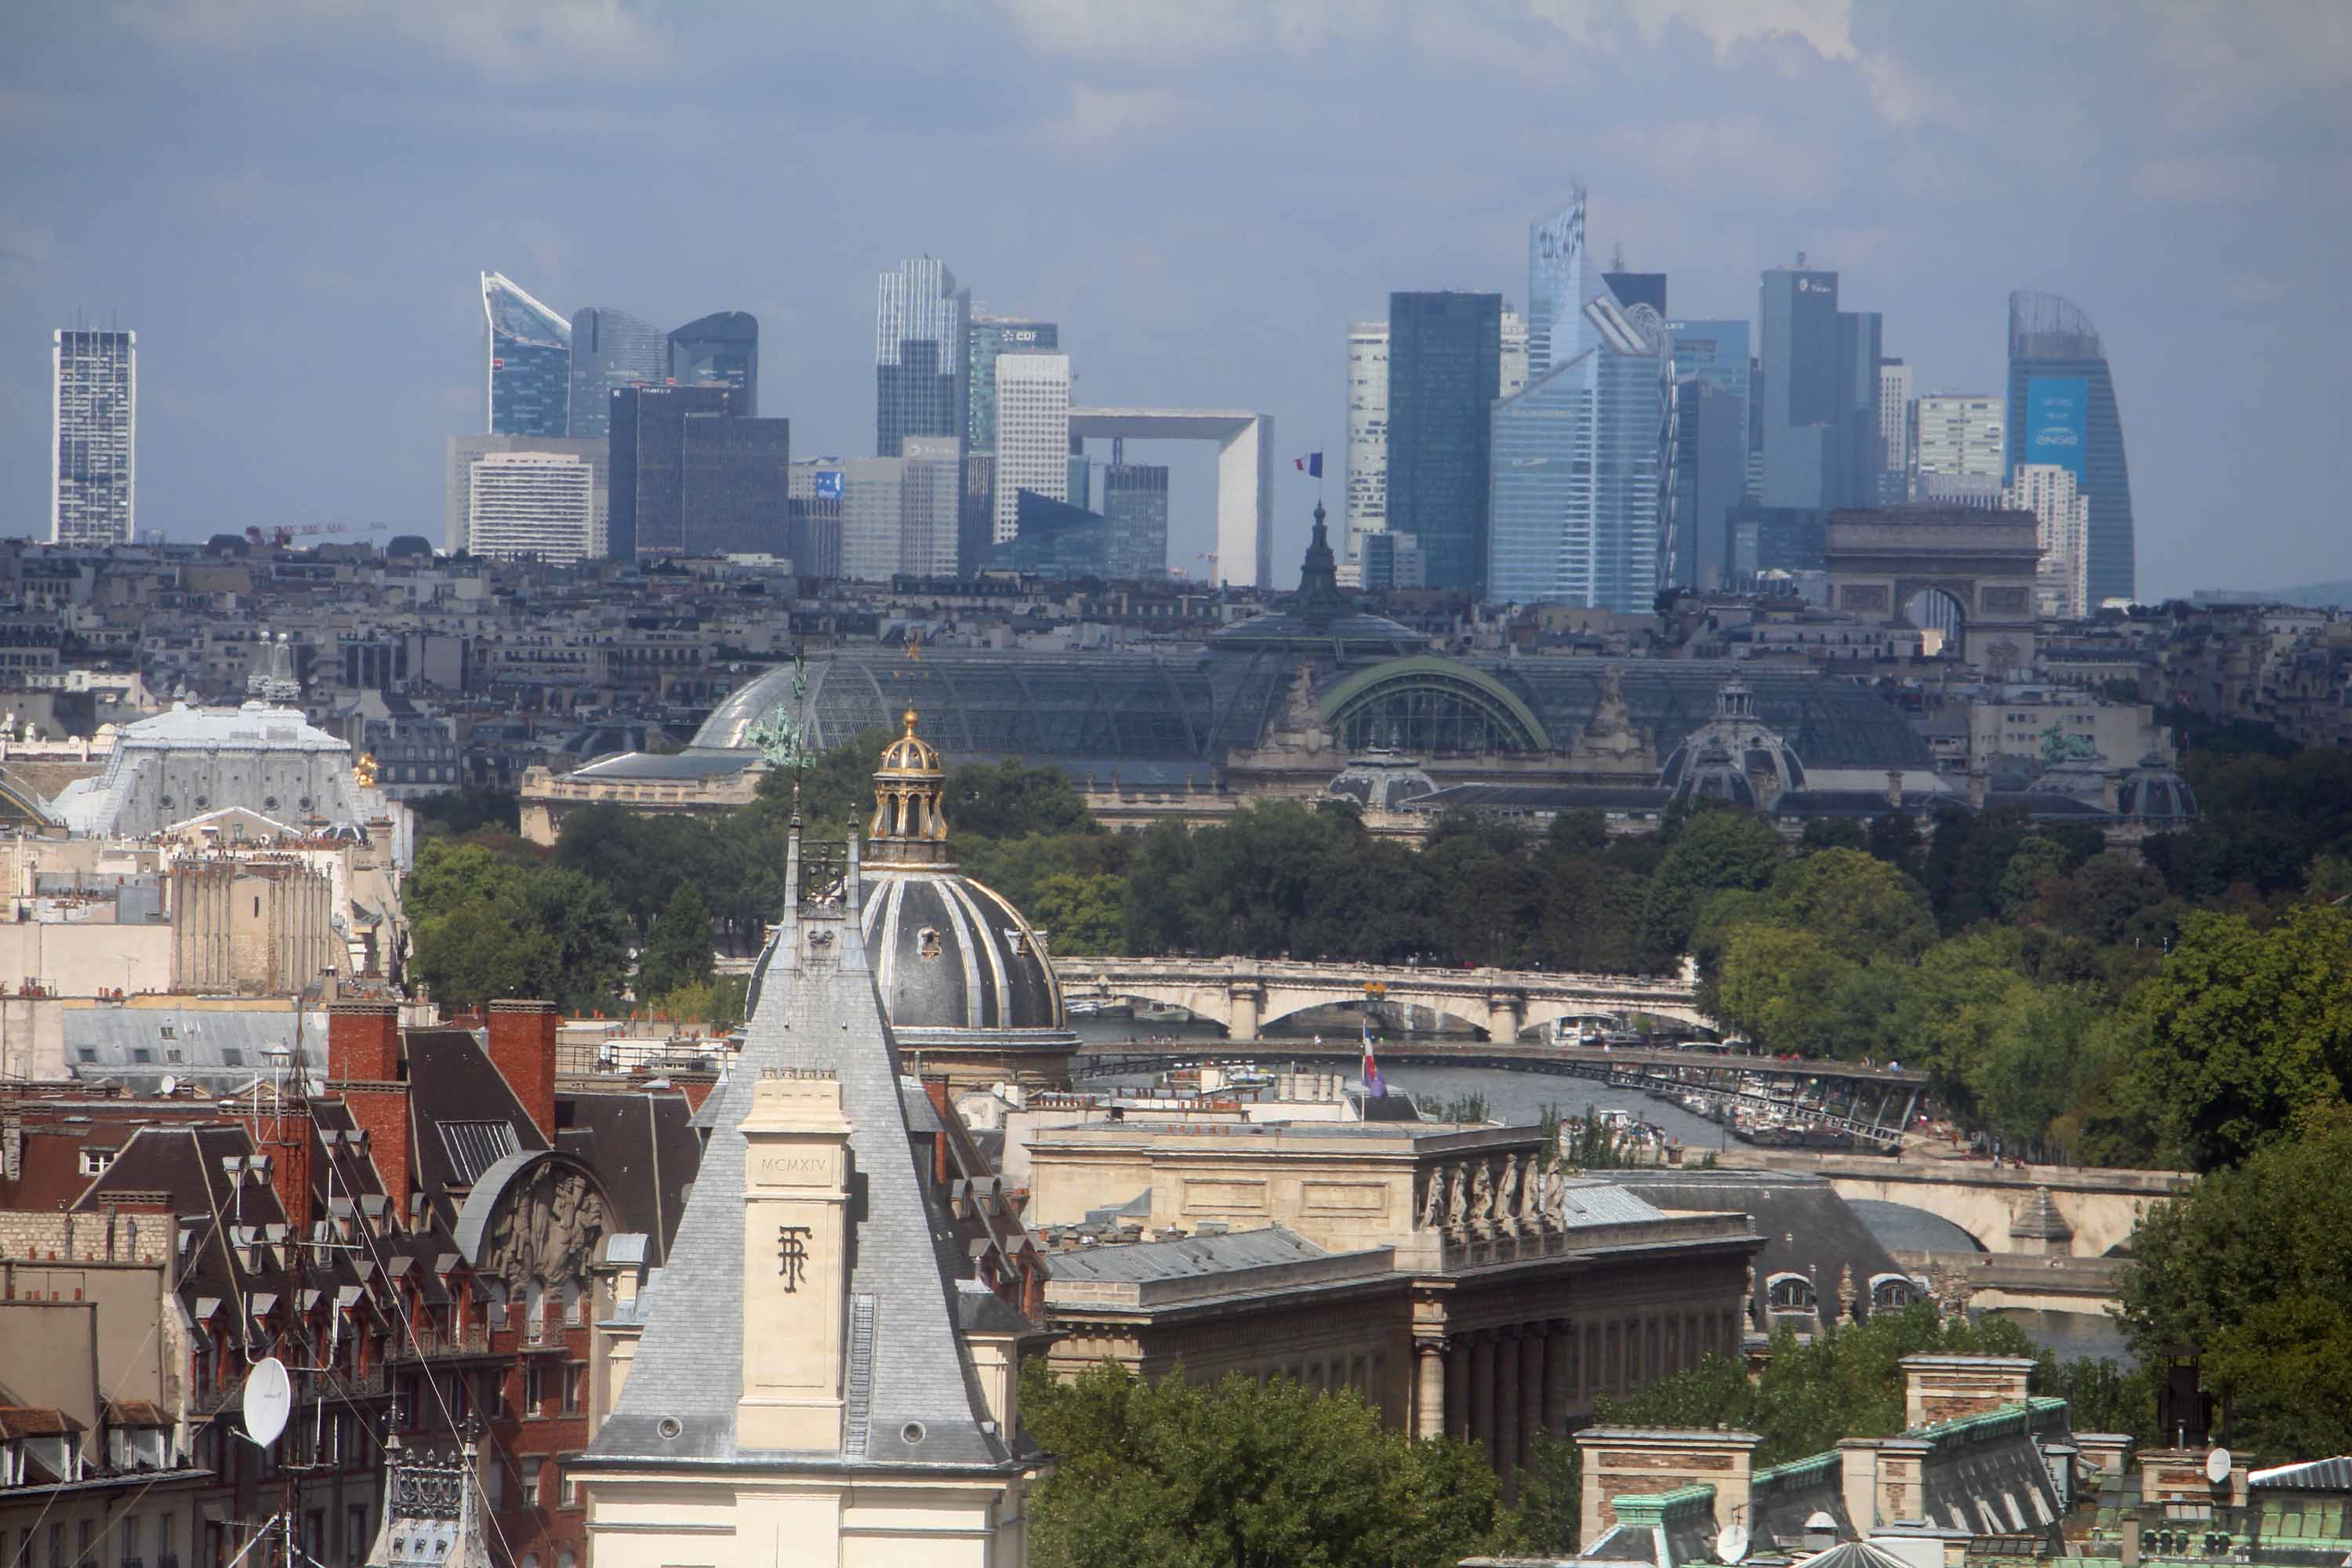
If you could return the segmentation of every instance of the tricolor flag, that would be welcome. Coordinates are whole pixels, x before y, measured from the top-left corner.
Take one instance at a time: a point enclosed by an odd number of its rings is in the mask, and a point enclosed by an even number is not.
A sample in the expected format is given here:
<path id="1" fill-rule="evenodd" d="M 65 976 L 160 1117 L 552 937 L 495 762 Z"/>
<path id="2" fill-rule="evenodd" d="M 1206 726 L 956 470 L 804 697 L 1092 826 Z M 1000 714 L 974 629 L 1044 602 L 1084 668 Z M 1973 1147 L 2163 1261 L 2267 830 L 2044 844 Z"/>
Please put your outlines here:
<path id="1" fill-rule="evenodd" d="M 1367 1016 L 1362 1022 L 1362 1079 L 1368 1097 L 1385 1098 L 1385 1086 L 1377 1064 Z"/>
<path id="2" fill-rule="evenodd" d="M 1323 453 L 1317 451 L 1293 459 L 1297 469 L 1319 479 L 1323 473 Z"/>

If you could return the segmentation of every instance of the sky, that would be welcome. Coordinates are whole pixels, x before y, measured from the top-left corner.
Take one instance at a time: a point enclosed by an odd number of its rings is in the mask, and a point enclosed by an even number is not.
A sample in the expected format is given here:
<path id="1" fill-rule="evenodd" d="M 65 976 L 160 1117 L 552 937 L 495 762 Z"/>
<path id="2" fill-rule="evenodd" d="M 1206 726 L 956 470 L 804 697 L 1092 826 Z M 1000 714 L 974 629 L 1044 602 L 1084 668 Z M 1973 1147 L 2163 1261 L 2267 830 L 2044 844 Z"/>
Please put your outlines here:
<path id="1" fill-rule="evenodd" d="M 0 8 L 0 536 L 47 534 L 49 332 L 79 318 L 139 331 L 141 529 L 177 539 L 259 525 L 325 523 L 440 538 L 445 437 L 480 422 L 478 271 L 502 270 L 560 311 L 612 305 L 666 326 L 728 308 L 761 318 L 762 414 L 789 416 L 795 457 L 872 451 L 875 277 L 908 256 L 942 256 L 981 307 L 1058 320 L 1085 404 L 1252 407 L 1272 414 L 1281 456 L 1324 450 L 1339 510 L 1347 323 L 1384 314 L 1391 289 L 1477 289 L 1524 300 L 1527 224 L 1585 184 L 1596 251 L 1668 276 L 1674 316 L 1754 316 L 1759 269 L 1795 258 L 1841 270 L 1843 308 L 1884 312 L 1886 353 L 1914 363 L 1919 390 L 2000 390 L 2008 291 L 2043 289 L 2074 300 L 2105 337 L 2131 459 L 2142 597 L 2352 577 L 2341 473 L 2352 319 L 2342 300 L 2352 222 L 2352 6 L 2326 0 L 2191 5 L 2057 0 L 86 0 Z M 1213 458 L 1173 447 L 1171 562 L 1209 548 Z M 1295 582 L 1316 487 L 1282 465 L 1276 577 Z"/>

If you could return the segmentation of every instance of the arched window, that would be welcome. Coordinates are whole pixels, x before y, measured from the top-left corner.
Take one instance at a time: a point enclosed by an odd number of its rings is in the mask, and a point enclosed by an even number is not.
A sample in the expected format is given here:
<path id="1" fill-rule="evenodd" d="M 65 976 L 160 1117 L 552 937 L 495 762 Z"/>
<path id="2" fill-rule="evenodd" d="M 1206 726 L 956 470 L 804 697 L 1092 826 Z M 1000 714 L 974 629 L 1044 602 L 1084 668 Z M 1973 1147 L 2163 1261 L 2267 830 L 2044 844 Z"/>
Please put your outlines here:
<path id="1" fill-rule="evenodd" d="M 1813 1312 L 1817 1304 L 1817 1293 L 1811 1281 L 1806 1275 L 1791 1272 L 1773 1275 L 1768 1282 L 1767 1300 L 1768 1310 L 1774 1312 L 1788 1311 Z"/>
<path id="2" fill-rule="evenodd" d="M 1871 1311 L 1897 1311 L 1926 1298 L 1916 1281 L 1908 1277 L 1897 1274 L 1880 1274 L 1871 1279 Z"/>

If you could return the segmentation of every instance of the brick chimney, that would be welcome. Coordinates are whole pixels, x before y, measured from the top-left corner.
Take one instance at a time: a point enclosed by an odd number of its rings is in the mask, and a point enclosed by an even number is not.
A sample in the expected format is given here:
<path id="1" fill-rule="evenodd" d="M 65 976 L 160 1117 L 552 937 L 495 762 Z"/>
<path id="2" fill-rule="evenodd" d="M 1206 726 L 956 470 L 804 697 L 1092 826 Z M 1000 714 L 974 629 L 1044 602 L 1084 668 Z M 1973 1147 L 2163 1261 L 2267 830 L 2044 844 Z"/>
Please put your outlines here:
<path id="1" fill-rule="evenodd" d="M 341 1001 L 329 1006 L 329 1089 L 341 1096 L 357 1125 L 368 1132 L 371 1152 L 395 1217 L 405 1220 L 411 1163 L 409 1098 L 404 1074 L 397 1005 L 388 1001 Z"/>
<path id="2" fill-rule="evenodd" d="M 1592 1542 L 1616 1521 L 1616 1500 L 1635 1495 L 1666 1492 L 1696 1485 L 1712 1486 L 1717 1517 L 1723 1520 L 1745 1519 L 1751 1499 L 1752 1456 L 1762 1438 L 1757 1433 L 1723 1429 L 1637 1429 L 1587 1427 L 1575 1435 L 1581 1459 L 1581 1541 Z"/>
<path id="3" fill-rule="evenodd" d="M 332 1003 L 329 1008 L 329 1076 L 331 1082 L 352 1080 L 382 1083 L 396 1081 L 402 1077 L 397 1004 L 388 1001 L 346 1001 Z"/>
<path id="4" fill-rule="evenodd" d="M 554 1142 L 556 1041 L 560 1016 L 553 1004 L 540 1000 L 501 999 L 489 1003 L 487 1036 L 488 1055 L 551 1146 Z"/>
<path id="5" fill-rule="evenodd" d="M 298 1243 L 307 1238 L 314 1215 L 310 1178 L 313 1147 L 311 1121 L 307 1111 L 297 1116 L 262 1120 L 256 1152 L 270 1156 L 270 1184 L 286 1215 L 291 1238 Z"/>
<path id="6" fill-rule="evenodd" d="M 2028 1379 L 2033 1362 L 2024 1357 L 1930 1354 L 1906 1355 L 1900 1360 L 1906 1381 L 1906 1426 L 1912 1429 L 2026 1401 Z"/>

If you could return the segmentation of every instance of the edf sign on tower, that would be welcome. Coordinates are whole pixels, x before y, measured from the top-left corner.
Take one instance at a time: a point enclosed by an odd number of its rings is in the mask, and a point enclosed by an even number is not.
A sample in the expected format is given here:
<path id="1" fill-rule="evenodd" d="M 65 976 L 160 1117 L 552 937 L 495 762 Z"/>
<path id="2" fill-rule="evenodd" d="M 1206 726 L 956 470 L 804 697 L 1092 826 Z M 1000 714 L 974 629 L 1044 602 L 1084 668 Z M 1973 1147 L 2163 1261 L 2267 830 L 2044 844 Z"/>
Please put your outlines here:
<path id="1" fill-rule="evenodd" d="M 2025 428 L 2021 461 L 2026 464 L 2044 464 L 2063 467 L 2080 480 L 2084 478 L 2088 382 L 2081 377 L 2033 377 L 2028 384 Z"/>

